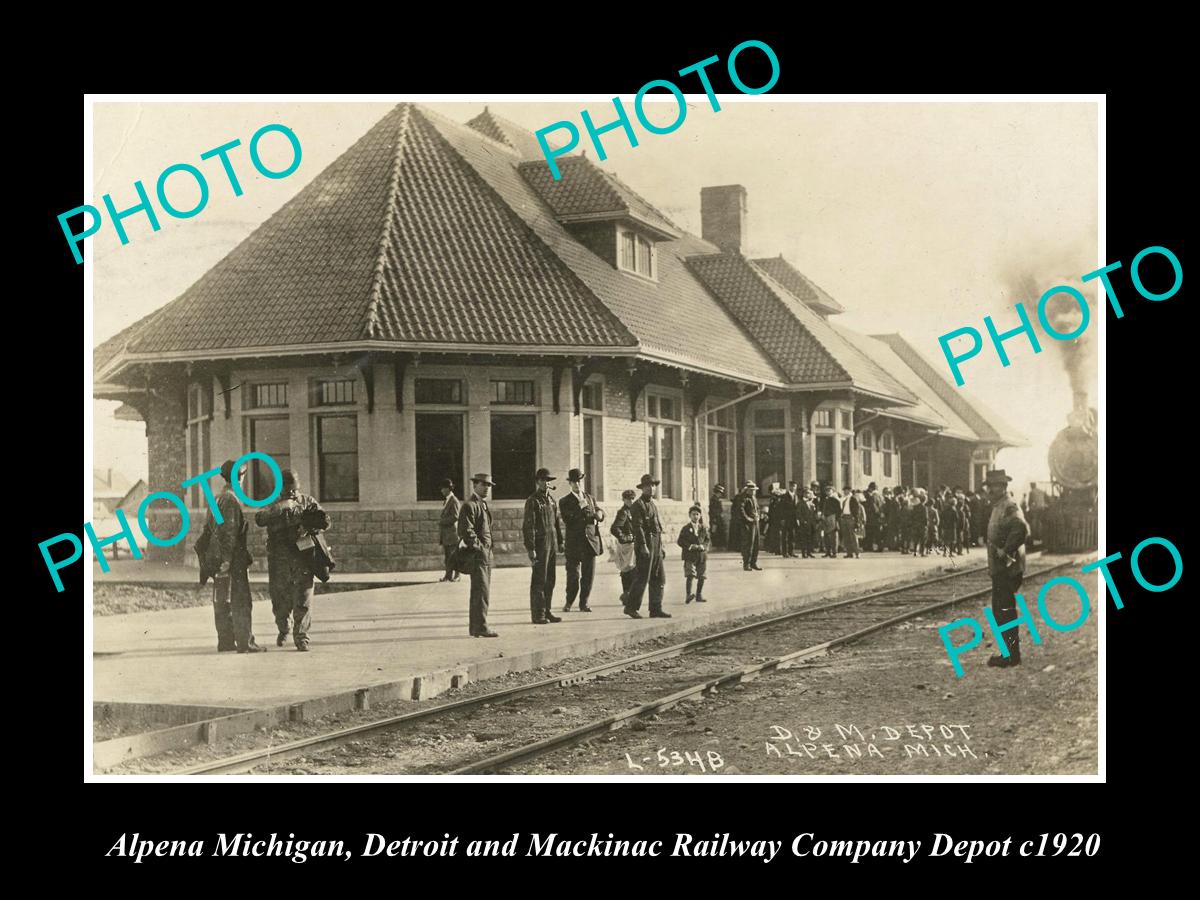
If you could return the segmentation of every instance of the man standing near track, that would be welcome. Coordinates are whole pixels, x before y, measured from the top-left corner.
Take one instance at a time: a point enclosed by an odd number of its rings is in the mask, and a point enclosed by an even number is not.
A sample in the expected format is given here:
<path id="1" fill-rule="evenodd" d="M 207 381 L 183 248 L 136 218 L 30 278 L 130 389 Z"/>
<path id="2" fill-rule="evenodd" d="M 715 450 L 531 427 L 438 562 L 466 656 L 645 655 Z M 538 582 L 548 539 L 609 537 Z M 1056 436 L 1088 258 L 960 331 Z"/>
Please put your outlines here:
<path id="1" fill-rule="evenodd" d="M 550 483 L 556 479 L 547 468 L 539 468 L 535 474 L 536 490 L 527 498 L 524 510 L 523 531 L 524 542 L 532 567 L 530 594 L 531 622 L 536 625 L 562 622 L 560 618 L 552 614 L 552 600 L 556 579 L 556 558 L 564 549 L 564 529 L 559 507 L 550 493 Z"/>
<path id="2" fill-rule="evenodd" d="M 582 489 L 585 475 L 579 468 L 571 468 L 567 479 L 572 488 L 558 503 L 565 530 L 565 546 L 567 581 L 567 593 L 564 611 L 570 611 L 575 600 L 578 595 L 580 612 L 591 612 L 588 602 L 593 584 L 595 559 L 604 551 L 598 524 L 604 521 L 605 513 L 597 504 L 593 496 Z"/>
<path id="3" fill-rule="evenodd" d="M 986 530 L 989 574 L 992 580 L 992 601 L 993 613 L 997 626 L 1001 627 L 1017 618 L 1015 594 L 1020 588 L 1025 570 L 1025 544 L 1029 530 L 1017 503 L 1008 496 L 1008 484 L 1013 480 L 1002 470 L 994 470 L 988 473 L 984 483 L 992 504 Z M 1003 631 L 1004 643 L 999 654 L 988 659 L 987 666 L 1005 668 L 1019 665 L 1021 661 L 1018 627 Z"/>
<path id="4" fill-rule="evenodd" d="M 477 473 L 472 478 L 472 495 L 461 505 L 458 523 L 458 535 L 464 542 L 466 550 L 471 556 L 468 569 L 471 584 L 469 602 L 469 632 L 472 637 L 495 638 L 499 635 L 488 627 L 487 618 L 490 596 L 490 572 L 493 558 L 491 525 L 492 515 L 487 500 L 491 487 L 495 486 L 488 473 Z"/>
<path id="5" fill-rule="evenodd" d="M 649 613 L 651 618 L 670 618 L 671 614 L 665 612 L 662 607 L 666 579 L 664 566 L 665 552 L 663 548 L 663 527 L 653 497 L 654 488 L 661 482 L 644 473 L 638 486 L 642 493 L 633 503 L 631 509 L 631 520 L 637 564 L 635 580 L 625 605 L 625 614 L 631 618 L 639 619 L 643 593 L 649 588 Z"/>

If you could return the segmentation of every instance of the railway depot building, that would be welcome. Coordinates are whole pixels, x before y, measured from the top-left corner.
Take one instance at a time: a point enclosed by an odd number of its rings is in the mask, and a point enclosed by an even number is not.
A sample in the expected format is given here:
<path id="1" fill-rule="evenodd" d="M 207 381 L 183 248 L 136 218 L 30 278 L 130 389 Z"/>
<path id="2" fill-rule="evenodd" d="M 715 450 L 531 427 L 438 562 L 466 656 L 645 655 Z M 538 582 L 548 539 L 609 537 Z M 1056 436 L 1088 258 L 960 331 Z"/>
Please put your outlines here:
<path id="1" fill-rule="evenodd" d="M 743 257 L 748 198 L 739 184 L 702 189 L 702 237 L 685 233 L 622 182 L 583 156 L 560 157 L 562 180 L 554 181 L 532 134 L 486 110 L 464 126 L 417 105 L 400 104 L 181 296 L 95 349 L 95 397 L 119 401 L 146 422 L 150 491 L 178 491 L 183 480 L 254 449 L 299 472 L 302 491 L 313 494 L 332 515 L 330 540 L 342 571 L 392 571 L 441 566 L 437 529 L 440 479 L 450 477 L 461 497 L 471 472 L 491 472 L 497 555 L 523 556 L 520 521 L 535 469 L 543 464 L 562 478 L 575 465 L 588 474 L 588 487 L 611 512 L 645 471 L 660 479 L 660 509 L 669 532 L 686 521 L 686 508 L 720 482 L 732 489 L 753 479 L 764 495 L 775 482 L 976 487 L 1002 447 L 1025 443 L 1005 423 L 946 381 L 928 360 L 900 335 L 862 336 L 831 321 L 843 308 L 784 258 Z M 185 498 L 193 511 L 188 541 L 151 551 L 182 561 L 204 522 L 205 498 L 195 486 Z M 149 516 L 154 533 L 167 537 L 179 531 L 178 512 L 163 502 Z M 254 468 L 249 491 L 261 497 L 273 488 L 268 471 Z M 262 565 L 264 531 L 250 529 Z"/>

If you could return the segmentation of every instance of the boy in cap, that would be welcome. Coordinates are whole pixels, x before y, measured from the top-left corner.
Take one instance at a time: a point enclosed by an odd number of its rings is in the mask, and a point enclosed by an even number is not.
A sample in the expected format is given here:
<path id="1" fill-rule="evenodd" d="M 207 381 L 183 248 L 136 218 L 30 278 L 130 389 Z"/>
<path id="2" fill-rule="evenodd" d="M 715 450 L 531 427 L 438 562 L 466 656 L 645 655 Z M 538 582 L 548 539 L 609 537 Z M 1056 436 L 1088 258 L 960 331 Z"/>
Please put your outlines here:
<path id="1" fill-rule="evenodd" d="M 623 506 L 619 509 L 610 528 L 610 534 L 622 545 L 634 545 L 634 538 L 632 520 L 632 507 L 637 495 L 637 490 L 627 489 L 622 492 Z M 636 565 L 620 573 L 622 587 L 621 600 L 623 606 L 628 603 L 630 592 L 633 586 L 636 574 Z"/>
<path id="2" fill-rule="evenodd" d="M 686 586 L 685 591 L 685 605 L 691 603 L 694 598 L 697 603 L 706 602 L 702 595 L 703 587 L 706 577 L 706 563 L 707 553 L 710 547 L 710 537 L 708 529 L 702 522 L 702 508 L 698 502 L 689 508 L 689 523 L 683 526 L 677 539 L 677 544 L 681 549 Z M 692 587 L 694 578 L 696 583 L 696 591 L 693 596 Z"/>

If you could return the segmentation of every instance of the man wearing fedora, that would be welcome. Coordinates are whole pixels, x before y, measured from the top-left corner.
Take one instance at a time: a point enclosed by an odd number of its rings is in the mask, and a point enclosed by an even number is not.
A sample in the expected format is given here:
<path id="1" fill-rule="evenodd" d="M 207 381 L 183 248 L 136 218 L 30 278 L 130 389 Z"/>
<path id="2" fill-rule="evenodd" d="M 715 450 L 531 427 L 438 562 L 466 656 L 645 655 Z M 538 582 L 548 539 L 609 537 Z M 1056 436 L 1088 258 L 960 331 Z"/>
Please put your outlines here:
<path id="1" fill-rule="evenodd" d="M 760 545 L 760 525 L 759 508 L 756 494 L 757 486 L 754 481 L 749 480 L 744 483 L 742 493 L 735 505 L 735 511 L 739 518 L 741 527 L 741 547 L 744 571 L 762 570 L 757 564 Z"/>
<path id="2" fill-rule="evenodd" d="M 494 484 L 487 473 L 477 473 L 472 478 L 472 494 L 461 506 L 458 522 L 458 535 L 464 542 L 466 549 L 474 555 L 469 571 L 471 584 L 470 595 L 469 628 L 472 637 L 494 638 L 499 636 L 487 626 L 487 617 L 490 595 L 490 571 L 492 560 L 492 517 L 487 501 L 490 489 Z"/>
<path id="3" fill-rule="evenodd" d="M 565 528 L 565 549 L 567 580 L 567 593 L 564 611 L 570 611 L 575 600 L 578 595 L 580 612 L 591 612 L 588 602 L 593 583 L 595 559 L 604 551 L 598 524 L 604 521 L 605 515 L 592 496 L 582 489 L 585 475 L 579 468 L 572 468 L 567 475 L 571 490 L 559 501 L 559 508 Z"/>
<path id="4" fill-rule="evenodd" d="M 664 567 L 663 528 L 653 497 L 654 488 L 661 482 L 644 473 L 638 485 L 642 495 L 634 501 L 631 508 L 631 521 L 634 537 L 635 555 L 637 562 L 636 576 L 625 605 L 625 614 L 631 618 L 639 619 L 643 593 L 649 585 L 649 615 L 653 618 L 671 618 L 670 614 L 662 610 L 662 603 L 666 580 Z"/>
<path id="5" fill-rule="evenodd" d="M 989 471 L 984 482 L 992 505 L 986 529 L 989 574 L 992 580 L 992 600 L 993 614 L 997 625 L 1001 626 L 1017 618 L 1016 593 L 1020 588 L 1025 571 L 1025 544 L 1029 531 L 1018 504 L 1008 496 L 1008 485 L 1013 479 L 1002 469 Z M 1019 627 L 1003 631 L 1002 652 L 986 661 L 989 666 L 1005 668 L 1018 665 L 1021 661 L 1019 635 Z"/>
<path id="6" fill-rule="evenodd" d="M 536 490 L 527 498 L 524 509 L 523 530 L 524 543 L 532 566 L 530 594 L 531 619 L 534 625 L 562 622 L 552 611 L 552 600 L 556 579 L 556 556 L 564 551 L 563 521 L 557 504 L 552 496 L 550 483 L 556 479 L 547 468 L 539 468 L 535 474 Z"/>
<path id="7" fill-rule="evenodd" d="M 439 519 L 439 541 L 443 548 L 445 573 L 440 582 L 455 582 L 459 580 L 459 574 L 454 570 L 451 560 L 459 542 L 457 526 L 461 503 L 453 491 L 454 486 L 451 479 L 443 479 L 439 486 L 444 502 Z"/>

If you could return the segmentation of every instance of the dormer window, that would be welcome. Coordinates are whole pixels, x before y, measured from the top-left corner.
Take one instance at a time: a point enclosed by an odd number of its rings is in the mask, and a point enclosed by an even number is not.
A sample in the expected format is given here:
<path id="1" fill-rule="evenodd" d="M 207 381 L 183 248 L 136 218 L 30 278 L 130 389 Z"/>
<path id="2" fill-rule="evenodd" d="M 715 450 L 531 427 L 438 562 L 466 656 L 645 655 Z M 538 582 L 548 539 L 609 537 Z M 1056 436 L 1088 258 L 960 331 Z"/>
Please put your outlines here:
<path id="1" fill-rule="evenodd" d="M 625 227 L 618 227 L 618 251 L 619 268 L 651 279 L 655 278 L 655 255 L 654 244 L 644 236 L 633 230 Z"/>

